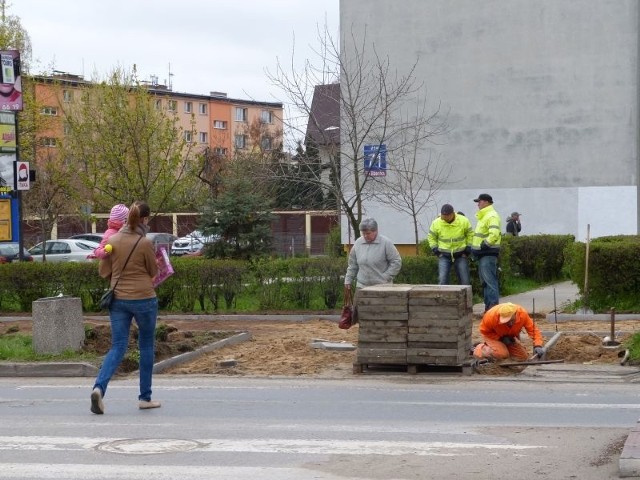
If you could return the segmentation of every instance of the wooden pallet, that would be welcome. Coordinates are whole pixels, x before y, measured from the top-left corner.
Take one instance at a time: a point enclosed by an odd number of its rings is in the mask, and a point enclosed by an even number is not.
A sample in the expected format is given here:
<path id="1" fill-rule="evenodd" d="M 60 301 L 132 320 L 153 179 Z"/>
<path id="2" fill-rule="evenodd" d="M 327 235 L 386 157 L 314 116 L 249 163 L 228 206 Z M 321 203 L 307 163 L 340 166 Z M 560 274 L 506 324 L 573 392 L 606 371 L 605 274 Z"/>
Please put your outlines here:
<path id="1" fill-rule="evenodd" d="M 431 364 L 399 364 L 377 363 L 353 363 L 353 374 L 381 374 L 404 373 L 415 375 L 420 373 L 435 374 L 451 374 L 470 375 L 474 372 L 470 363 L 459 364 L 455 365 Z"/>

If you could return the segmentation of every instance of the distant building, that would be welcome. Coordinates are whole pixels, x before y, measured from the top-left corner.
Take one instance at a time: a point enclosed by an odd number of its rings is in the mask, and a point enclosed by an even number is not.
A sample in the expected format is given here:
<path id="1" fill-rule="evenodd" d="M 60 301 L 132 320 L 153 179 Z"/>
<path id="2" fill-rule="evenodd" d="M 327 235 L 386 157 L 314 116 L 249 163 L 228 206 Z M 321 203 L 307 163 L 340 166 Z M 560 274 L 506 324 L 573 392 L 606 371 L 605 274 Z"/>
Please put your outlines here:
<path id="1" fill-rule="evenodd" d="M 640 139 L 639 1 L 633 0 L 606 2 L 599 0 L 519 0 L 490 2 L 473 0 L 340 0 L 341 54 L 349 62 L 356 45 L 376 45 L 357 61 L 365 64 L 375 56 L 390 60 L 390 71 L 401 76 L 416 64 L 415 78 L 425 84 L 430 113 L 438 110 L 448 123 L 449 131 L 420 155 L 422 163 L 434 152 L 453 169 L 447 185 L 439 192 L 433 209 L 420 220 L 424 236 L 439 204 L 448 203 L 465 212 L 474 224 L 477 208 L 473 201 L 482 192 L 491 194 L 502 219 L 512 211 L 524 212 L 522 234 L 571 234 L 584 241 L 589 224 L 592 237 L 639 233 Z M 382 202 L 368 200 L 367 209 L 397 244 L 413 243 L 411 219 L 385 206 Z"/>
<path id="2" fill-rule="evenodd" d="M 232 159 L 237 152 L 260 150 L 265 151 L 279 149 L 283 142 L 283 107 L 281 103 L 228 98 L 224 92 L 212 92 L 208 95 L 175 92 L 154 80 L 144 84 L 149 92 L 156 97 L 156 108 L 176 112 L 186 141 L 203 148 L 208 148 L 214 154 Z M 50 76 L 35 76 L 36 101 L 43 105 L 42 114 L 63 117 L 63 104 L 79 101 L 79 88 L 92 84 L 81 76 L 61 72 Z M 59 121 L 51 130 L 42 134 L 39 143 L 41 147 L 55 147 L 64 135 L 63 121 Z"/>

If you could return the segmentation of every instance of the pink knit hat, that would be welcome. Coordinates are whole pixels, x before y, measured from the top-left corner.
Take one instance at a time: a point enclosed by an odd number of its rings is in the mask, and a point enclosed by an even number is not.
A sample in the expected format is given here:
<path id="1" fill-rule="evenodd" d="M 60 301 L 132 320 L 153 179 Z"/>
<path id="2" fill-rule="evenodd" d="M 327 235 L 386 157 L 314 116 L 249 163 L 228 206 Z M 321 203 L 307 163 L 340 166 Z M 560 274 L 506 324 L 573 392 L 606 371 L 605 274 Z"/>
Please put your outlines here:
<path id="1" fill-rule="evenodd" d="M 117 221 L 124 223 L 126 222 L 129 214 L 129 208 L 122 204 L 118 204 L 113 206 L 110 212 L 109 220 Z"/>

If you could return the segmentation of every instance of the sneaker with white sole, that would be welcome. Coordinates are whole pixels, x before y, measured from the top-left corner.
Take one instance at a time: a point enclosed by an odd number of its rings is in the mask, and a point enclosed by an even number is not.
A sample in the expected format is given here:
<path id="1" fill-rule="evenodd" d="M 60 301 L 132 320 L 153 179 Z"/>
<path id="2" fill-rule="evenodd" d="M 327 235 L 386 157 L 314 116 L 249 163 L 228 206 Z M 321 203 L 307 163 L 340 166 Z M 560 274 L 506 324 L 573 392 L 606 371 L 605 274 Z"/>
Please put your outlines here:
<path id="1" fill-rule="evenodd" d="M 97 414 L 104 414 L 104 406 L 102 398 L 102 394 L 101 389 L 97 387 L 92 390 L 91 396 L 91 405 L 90 409 L 92 413 Z"/>
<path id="2" fill-rule="evenodd" d="M 162 404 L 158 401 L 148 400 L 150 401 L 142 400 L 140 401 L 139 402 L 139 409 L 147 409 L 160 408 Z"/>

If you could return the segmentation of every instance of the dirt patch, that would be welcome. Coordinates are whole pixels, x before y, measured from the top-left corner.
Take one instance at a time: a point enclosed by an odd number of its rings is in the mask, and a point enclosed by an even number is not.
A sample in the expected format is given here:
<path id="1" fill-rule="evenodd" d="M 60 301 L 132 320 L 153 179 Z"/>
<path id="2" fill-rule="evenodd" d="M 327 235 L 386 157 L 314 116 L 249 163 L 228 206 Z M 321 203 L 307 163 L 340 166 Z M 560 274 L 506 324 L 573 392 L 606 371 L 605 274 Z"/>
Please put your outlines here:
<path id="1" fill-rule="evenodd" d="M 322 376 L 348 376 L 352 374 L 356 351 L 330 351 L 313 348 L 311 344 L 315 339 L 350 343 L 357 347 L 358 333 L 357 325 L 348 330 L 340 330 L 335 322 L 317 319 L 304 322 L 257 320 L 236 321 L 216 320 L 160 320 L 158 324 L 166 334 L 166 339 L 158 339 L 156 350 L 156 361 L 175 356 L 243 331 L 250 332 L 253 337 L 249 341 L 227 346 L 164 372 L 171 374 L 214 374 L 218 375 L 291 376 L 301 375 Z M 564 359 L 566 363 L 600 363 L 619 364 L 619 349 L 607 349 L 602 346 L 602 338 L 609 333 L 610 325 L 606 322 L 566 322 L 555 324 L 538 320 L 538 326 L 543 332 L 547 332 L 546 341 L 557 331 L 562 331 L 563 335 L 548 353 L 547 359 Z M 107 322 L 87 321 L 89 335 L 84 349 L 103 356 L 110 347 L 110 330 Z M 488 364 L 476 372 L 488 375 L 511 375 L 519 373 L 525 368 L 520 366 L 506 368 Z M 616 323 L 616 340 L 623 341 L 640 326 L 640 321 L 626 321 Z M 0 322 L 0 335 L 10 331 L 31 332 L 31 321 Z M 136 358 L 130 358 L 130 363 L 123 365 L 122 373 L 137 369 Z M 479 318 L 475 318 L 472 342 L 482 341 L 478 331 Z M 133 328 L 129 352 L 135 350 L 136 334 Z M 236 360 L 234 367 L 224 367 L 219 364 L 226 360 Z M 521 339 L 528 348 L 533 346 L 524 332 Z"/>

